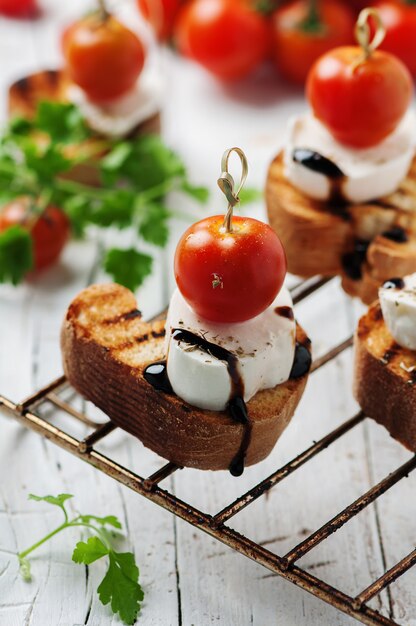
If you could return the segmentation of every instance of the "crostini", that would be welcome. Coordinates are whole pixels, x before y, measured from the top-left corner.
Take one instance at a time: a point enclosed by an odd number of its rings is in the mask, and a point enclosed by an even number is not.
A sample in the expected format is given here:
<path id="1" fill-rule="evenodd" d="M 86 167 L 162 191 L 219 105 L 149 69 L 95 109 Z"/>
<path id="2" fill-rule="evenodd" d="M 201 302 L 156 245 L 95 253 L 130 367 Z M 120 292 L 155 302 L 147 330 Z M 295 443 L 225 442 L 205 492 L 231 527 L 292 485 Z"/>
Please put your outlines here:
<path id="1" fill-rule="evenodd" d="M 98 285 L 87 288 L 70 304 L 62 329 L 62 348 L 64 371 L 69 381 L 81 394 L 95 403 L 117 424 L 139 438 L 146 446 L 178 465 L 212 470 L 229 469 L 233 475 L 240 476 L 245 466 L 259 462 L 268 455 L 292 417 L 306 384 L 311 362 L 310 342 L 302 328 L 296 324 L 290 295 L 283 283 L 286 271 L 284 251 L 278 237 L 268 225 L 251 218 L 233 217 L 233 207 L 239 200 L 226 166 L 230 153 L 236 150 L 244 164 L 244 156 L 238 148 L 224 154 L 223 173 L 219 182 L 230 204 L 227 215 L 210 217 L 191 226 L 180 239 L 175 256 L 175 275 L 178 287 L 172 296 L 166 320 L 150 323 L 142 321 L 133 293 L 118 285 Z"/>
<path id="2" fill-rule="evenodd" d="M 413 89 L 410 75 L 401 62 L 391 55 L 375 50 L 385 32 L 379 22 L 374 39 L 370 41 L 368 19 L 378 19 L 374 10 L 364 10 L 357 24 L 357 38 L 360 46 L 335 49 L 321 58 L 310 71 L 306 91 L 313 111 L 291 120 L 288 140 L 284 149 L 272 162 L 267 176 L 266 199 L 270 223 L 284 242 L 290 272 L 306 277 L 318 274 L 329 276 L 341 274 L 344 290 L 370 304 L 377 296 L 377 289 L 390 275 L 403 276 L 416 270 L 416 114 L 409 107 Z"/>
<path id="3" fill-rule="evenodd" d="M 71 170 L 69 177 L 83 183 L 100 184 L 95 162 L 106 153 L 102 141 L 108 139 L 132 138 L 145 134 L 160 134 L 161 122 L 160 111 L 163 93 L 163 88 L 160 72 L 146 60 L 147 52 L 139 36 L 106 10 L 97 10 L 69 26 L 63 34 L 62 45 L 64 56 L 64 65 L 61 69 L 40 71 L 17 80 L 9 88 L 8 106 L 10 118 L 18 117 L 33 118 L 41 101 L 72 103 L 77 107 L 94 136 L 88 139 L 87 148 L 92 155 L 91 160 L 82 164 Z M 85 141 L 71 147 L 71 156 L 86 149 Z"/>
<path id="4" fill-rule="evenodd" d="M 416 274 L 402 278 L 394 278 L 385 282 L 379 291 L 379 300 L 372 304 L 368 312 L 360 319 L 355 337 L 355 354 L 354 393 L 358 402 L 366 414 L 387 428 L 390 434 L 408 448 L 416 453 Z"/>

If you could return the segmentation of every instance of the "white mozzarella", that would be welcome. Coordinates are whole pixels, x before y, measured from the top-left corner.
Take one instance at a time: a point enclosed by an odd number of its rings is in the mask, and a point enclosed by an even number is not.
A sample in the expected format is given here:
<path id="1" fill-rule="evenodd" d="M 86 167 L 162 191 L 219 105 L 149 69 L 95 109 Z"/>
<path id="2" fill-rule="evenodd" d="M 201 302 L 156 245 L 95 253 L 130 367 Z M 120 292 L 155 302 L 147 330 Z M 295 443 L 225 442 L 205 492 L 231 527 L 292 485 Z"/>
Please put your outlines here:
<path id="1" fill-rule="evenodd" d="M 394 192 L 407 174 L 416 150 L 416 113 L 412 110 L 407 113 L 395 131 L 378 145 L 370 148 L 361 149 L 351 148 L 336 141 L 324 126 L 310 113 L 292 119 L 290 123 L 289 138 L 284 151 L 285 174 L 293 185 L 312 198 L 323 201 L 330 200 L 333 187 L 331 179 L 322 173 L 314 171 L 293 159 L 294 149 L 308 149 L 321 155 L 336 164 L 344 175 L 339 184 L 340 190 L 344 199 L 353 203 L 366 202 Z"/>
<path id="2" fill-rule="evenodd" d="M 134 128 L 154 115 L 160 110 L 163 94 L 163 86 L 160 72 L 154 67 L 146 67 L 143 71 L 135 85 L 129 92 L 113 101 L 98 104 L 91 101 L 82 89 L 75 85 L 71 85 L 68 90 L 68 99 L 78 106 L 87 123 L 94 131 L 111 138 L 120 138 L 128 135 Z"/>
<path id="3" fill-rule="evenodd" d="M 379 290 L 379 295 L 384 321 L 390 333 L 398 344 L 403 347 L 412 350 L 416 350 L 416 273 L 404 278 L 404 288 L 394 288 L 394 283 L 387 281 Z"/>
<path id="4" fill-rule="evenodd" d="M 296 327 L 295 320 L 281 315 L 275 311 L 276 307 L 292 307 L 292 300 L 287 289 L 284 286 L 270 307 L 260 315 L 243 323 L 227 324 L 212 323 L 198 318 L 177 289 L 174 293 L 170 303 L 166 326 L 167 332 L 167 371 L 170 382 L 175 393 L 190 404 L 205 409 L 219 411 L 225 409 L 232 394 L 232 385 L 226 362 L 219 360 L 200 348 L 194 348 L 185 342 L 172 339 L 172 331 L 176 329 L 185 329 L 228 350 L 237 356 L 239 373 L 244 384 L 244 400 L 247 401 L 260 390 L 273 387 L 288 380 L 294 359 Z"/>

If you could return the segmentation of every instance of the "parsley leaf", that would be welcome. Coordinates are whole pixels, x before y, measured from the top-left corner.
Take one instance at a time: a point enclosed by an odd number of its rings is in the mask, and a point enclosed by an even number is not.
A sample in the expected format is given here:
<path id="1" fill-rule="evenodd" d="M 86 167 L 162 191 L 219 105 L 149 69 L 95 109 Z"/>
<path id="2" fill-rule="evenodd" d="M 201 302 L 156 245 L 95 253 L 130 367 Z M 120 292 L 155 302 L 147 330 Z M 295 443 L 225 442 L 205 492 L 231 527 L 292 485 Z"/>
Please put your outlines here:
<path id="1" fill-rule="evenodd" d="M 81 195 L 74 195 L 65 200 L 62 204 L 63 208 L 67 215 L 71 223 L 71 227 L 73 235 L 78 238 L 82 237 L 88 224 L 91 223 L 90 210 L 91 201 Z"/>
<path id="2" fill-rule="evenodd" d="M 104 262 L 104 268 L 107 273 L 110 274 L 114 281 L 134 291 L 141 285 L 146 277 L 151 273 L 153 260 L 151 256 L 140 252 L 133 248 L 127 249 L 121 249 L 113 248 L 107 251 Z"/>
<path id="3" fill-rule="evenodd" d="M 28 231 L 20 226 L 16 225 L 8 228 L 4 231 L 0 233 L 0 282 L 10 282 L 16 286 L 33 267 L 33 246 L 31 237 Z"/>
<path id="4" fill-rule="evenodd" d="M 112 515 L 104 517 L 99 517 L 92 515 L 81 515 L 80 517 L 83 522 L 88 523 L 92 521 L 96 522 L 103 526 L 109 525 L 120 530 L 122 527 L 121 523 L 116 516 L 112 516 Z"/>
<path id="5" fill-rule="evenodd" d="M 209 190 L 205 187 L 192 185 L 189 181 L 183 179 L 181 186 L 181 190 L 185 193 L 193 198 L 197 201 L 203 204 L 207 202 L 209 197 Z"/>
<path id="6" fill-rule="evenodd" d="M 12 120 L 0 138 L 0 204 L 14 198 L 30 197 L 33 207 L 38 209 L 38 218 L 42 219 L 42 213 L 50 204 L 59 207 L 67 214 L 72 226 L 72 234 L 76 237 L 88 236 L 90 224 L 101 229 L 112 228 L 134 228 L 141 239 L 152 245 L 162 247 L 167 244 L 169 236 L 169 220 L 175 213 L 165 205 L 167 193 L 178 191 L 188 195 L 198 202 L 206 202 L 208 195 L 207 189 L 190 184 L 182 158 L 164 144 L 160 136 L 147 135 L 132 139 L 114 140 L 101 138 L 88 129 L 79 109 L 73 104 L 43 101 L 39 103 L 34 119 L 30 121 L 18 117 Z M 0 282 L 9 281 L 16 285 L 33 267 L 33 254 L 29 234 L 19 229 L 8 229 L 10 234 L 2 235 L 0 242 Z M 133 248 L 127 251 L 109 250 L 104 260 L 107 270 L 114 278 L 132 289 L 137 288 L 152 270 L 152 257 Z M 84 175 L 87 171 L 90 183 L 82 182 L 77 174 Z M 98 187 L 97 175 L 102 183 Z"/>
<path id="7" fill-rule="evenodd" d="M 252 203 L 259 200 L 263 197 L 263 192 L 258 189 L 250 187 L 245 187 L 239 192 L 240 205 L 244 206 Z"/>
<path id="8" fill-rule="evenodd" d="M 110 604 L 113 613 L 118 613 L 125 624 L 133 625 L 136 620 L 144 595 L 143 591 L 139 583 L 139 571 L 133 554 L 129 552 L 119 553 L 112 547 L 112 538 L 106 528 L 108 526 L 118 529 L 122 526 L 117 517 L 110 515 L 101 517 L 90 514 L 78 514 L 73 519 L 69 519 L 65 507 L 65 502 L 74 496 L 67 494 L 60 494 L 56 496 L 38 496 L 30 494 L 29 499 L 47 502 L 60 508 L 64 511 L 65 521 L 53 531 L 27 549 L 18 554 L 21 575 L 25 581 L 31 581 L 30 561 L 25 557 L 56 535 L 67 528 L 84 527 L 92 534 L 86 541 L 78 541 L 72 553 L 72 559 L 75 563 L 89 565 L 103 558 L 108 556 L 108 569 L 97 590 L 101 602 L 105 605 Z"/>
<path id="9" fill-rule="evenodd" d="M 121 189 L 109 192 L 101 202 L 97 204 L 92 213 L 90 218 L 91 222 L 101 227 L 117 226 L 119 228 L 125 228 L 132 225 L 133 218 L 137 197 L 135 193 L 126 189 Z"/>
<path id="10" fill-rule="evenodd" d="M 73 552 L 72 559 L 75 563 L 83 563 L 88 565 L 109 554 L 109 550 L 97 536 L 92 536 L 88 538 L 87 542 L 78 542 Z"/>
<path id="11" fill-rule="evenodd" d="M 62 493 L 57 496 L 53 496 L 49 495 L 45 496 L 38 496 L 33 494 L 29 494 L 29 499 L 36 501 L 44 501 L 50 504 L 55 505 L 63 509 L 64 507 L 64 503 L 70 499 L 74 496 L 71 494 Z"/>
<path id="12" fill-rule="evenodd" d="M 80 111 L 74 104 L 49 101 L 41 101 L 38 105 L 35 120 L 36 127 L 48 134 L 53 141 L 60 142 L 69 142 L 74 143 L 87 138 L 89 133 Z"/>
<path id="13" fill-rule="evenodd" d="M 161 247 L 165 246 L 168 240 L 169 236 L 168 220 L 171 214 L 169 210 L 161 204 L 155 203 L 151 203 L 141 208 L 141 218 L 139 222 L 139 232 L 145 241 Z"/>
<path id="14" fill-rule="evenodd" d="M 134 624 L 144 596 L 141 586 L 138 582 L 139 572 L 132 553 L 122 553 L 110 552 L 109 557 L 109 568 L 103 580 L 97 589 L 101 602 L 105 605 L 111 602 L 112 611 L 119 614 L 122 620 L 127 624 Z"/>

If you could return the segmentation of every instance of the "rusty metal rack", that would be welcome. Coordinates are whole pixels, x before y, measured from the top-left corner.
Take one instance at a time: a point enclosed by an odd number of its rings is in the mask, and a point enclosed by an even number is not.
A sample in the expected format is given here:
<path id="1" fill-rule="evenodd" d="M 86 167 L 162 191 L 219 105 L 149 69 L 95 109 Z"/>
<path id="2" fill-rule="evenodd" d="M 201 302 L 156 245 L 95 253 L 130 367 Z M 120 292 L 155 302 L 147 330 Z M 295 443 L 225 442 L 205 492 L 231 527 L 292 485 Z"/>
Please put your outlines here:
<path id="1" fill-rule="evenodd" d="M 382 480 L 284 555 L 278 555 L 239 533 L 228 525 L 228 521 L 341 437 L 366 419 L 361 411 L 321 439 L 214 515 L 208 514 L 181 500 L 167 490 L 161 488 L 158 484 L 181 468 L 170 462 L 148 477 L 142 477 L 94 449 L 94 445 L 117 428 L 111 421 L 98 424 L 76 409 L 59 395 L 69 385 L 64 375 L 17 404 L 0 395 L 0 405 L 26 428 L 34 431 L 128 487 L 203 531 L 219 541 L 352 617 L 365 624 L 375 626 L 398 626 L 396 622 L 368 606 L 368 602 L 399 577 L 416 564 L 416 549 L 409 554 L 353 598 L 296 565 L 297 561 L 345 524 L 385 492 L 416 468 L 416 455 Z M 85 439 L 78 439 L 52 424 L 39 414 L 38 407 L 47 402 L 65 413 L 68 418 L 80 421 L 93 429 Z M 293 303 L 301 301 L 326 283 L 330 279 L 315 277 L 296 286 L 292 291 Z M 351 337 L 314 361 L 311 372 L 316 371 L 353 344 Z"/>

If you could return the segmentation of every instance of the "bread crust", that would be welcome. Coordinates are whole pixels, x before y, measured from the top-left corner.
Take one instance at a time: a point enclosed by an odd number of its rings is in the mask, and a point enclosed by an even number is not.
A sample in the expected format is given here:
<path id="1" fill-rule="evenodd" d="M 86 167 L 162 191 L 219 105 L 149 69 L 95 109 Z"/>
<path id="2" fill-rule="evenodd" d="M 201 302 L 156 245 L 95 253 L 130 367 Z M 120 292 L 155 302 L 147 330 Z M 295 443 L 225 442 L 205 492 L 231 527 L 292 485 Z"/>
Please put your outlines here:
<path id="1" fill-rule="evenodd" d="M 392 437 L 399 441 L 410 450 L 416 452 L 416 377 L 413 371 L 407 371 L 416 365 L 416 353 L 401 347 L 396 344 L 385 326 L 379 302 L 375 302 L 364 316 L 360 319 L 354 341 L 354 396 L 367 416 L 371 417 L 386 428 Z"/>
<path id="2" fill-rule="evenodd" d="M 386 280 L 394 276 L 403 276 L 416 271 L 416 157 L 408 175 L 398 190 L 392 195 L 373 202 L 357 205 L 347 204 L 343 206 L 334 207 L 327 203 L 314 200 L 306 196 L 290 183 L 284 173 L 283 153 L 279 153 L 270 165 L 266 185 L 266 202 L 270 224 L 278 234 L 285 246 L 289 272 L 305 277 L 320 274 L 326 276 L 341 275 L 343 288 L 351 295 L 360 297 L 368 305 L 377 298 L 378 287 Z M 361 277 L 349 275 L 343 263 L 343 257 L 352 252 L 356 240 L 369 241 L 365 262 L 361 267 Z M 394 227 L 401 227 L 405 232 L 409 240 L 401 244 L 381 235 Z"/>
<path id="3" fill-rule="evenodd" d="M 192 406 L 173 394 L 167 394 L 156 390 L 142 377 L 146 365 L 164 358 L 164 320 L 148 324 L 130 313 L 137 307 L 133 293 L 118 285 L 98 285 L 87 288 L 70 305 L 62 327 L 61 342 L 64 372 L 75 389 L 101 409 L 119 426 L 140 439 L 145 446 L 177 465 L 212 470 L 227 469 L 240 448 L 245 426 L 232 420 L 228 413 L 202 410 Z M 244 465 L 252 465 L 267 457 L 281 434 L 288 424 L 303 393 L 307 380 L 307 375 L 291 380 L 272 389 L 259 392 L 246 404 L 253 429 Z M 310 345 L 304 331 L 298 326 L 297 341 Z"/>
<path id="4" fill-rule="evenodd" d="M 34 117 L 39 101 L 48 100 L 58 102 L 68 102 L 67 93 L 70 82 L 64 71 L 60 70 L 44 70 L 27 76 L 16 81 L 9 87 L 8 100 L 8 112 L 10 117 L 21 116 L 29 119 Z M 77 147 L 71 146 L 71 157 L 76 156 L 77 149 L 85 152 L 85 148 L 90 149 L 95 156 L 90 162 L 78 164 L 62 177 L 85 184 L 100 186 L 99 170 L 96 164 L 103 154 L 97 154 L 97 146 L 99 149 L 102 137 L 96 134 L 86 142 L 81 142 Z M 160 134 L 161 128 L 161 113 L 157 113 L 137 126 L 129 133 L 129 138 L 147 134 Z"/>

